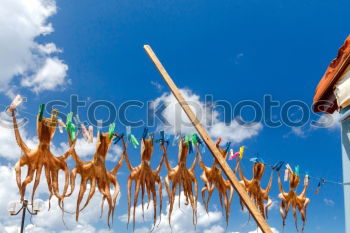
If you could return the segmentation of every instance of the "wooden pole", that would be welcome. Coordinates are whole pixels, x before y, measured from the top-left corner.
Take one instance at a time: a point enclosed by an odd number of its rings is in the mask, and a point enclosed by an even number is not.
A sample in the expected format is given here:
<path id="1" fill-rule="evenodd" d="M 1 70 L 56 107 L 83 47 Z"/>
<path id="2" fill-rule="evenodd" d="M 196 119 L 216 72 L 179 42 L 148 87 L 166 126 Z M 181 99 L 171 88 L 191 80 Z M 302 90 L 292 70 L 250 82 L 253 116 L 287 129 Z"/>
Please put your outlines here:
<path id="1" fill-rule="evenodd" d="M 213 155 L 218 161 L 225 174 L 226 174 L 233 186 L 247 207 L 250 213 L 256 221 L 261 230 L 265 233 L 272 233 L 272 231 L 259 211 L 255 205 L 249 197 L 246 191 L 240 184 L 237 178 L 218 150 L 206 131 L 197 118 L 182 95 L 169 75 L 149 45 L 144 45 L 144 48 L 152 61 L 153 62 L 177 100 L 202 138 L 209 149 Z"/>

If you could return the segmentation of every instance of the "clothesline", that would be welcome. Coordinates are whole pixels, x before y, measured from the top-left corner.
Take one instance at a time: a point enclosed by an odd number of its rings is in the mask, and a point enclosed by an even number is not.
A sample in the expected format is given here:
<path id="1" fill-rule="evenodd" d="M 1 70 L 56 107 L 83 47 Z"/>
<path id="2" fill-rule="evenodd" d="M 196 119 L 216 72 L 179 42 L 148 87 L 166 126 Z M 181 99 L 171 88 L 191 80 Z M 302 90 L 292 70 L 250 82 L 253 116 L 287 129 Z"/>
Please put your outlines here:
<path id="1" fill-rule="evenodd" d="M 308 175 L 309 178 L 320 181 L 319 182 L 319 187 L 326 183 L 330 183 L 344 186 L 345 185 L 350 185 L 350 182 L 345 182 L 347 183 L 331 180 L 327 179 L 323 177 L 319 177 L 311 176 L 307 173 L 300 173 L 300 175 Z M 168 143 L 174 145 L 174 144 L 178 139 L 179 135 L 174 136 L 173 139 L 173 143 L 169 143 L 172 141 L 167 137 L 165 135 L 163 131 L 163 135 L 165 137 L 166 137 L 166 141 L 168 141 Z M 18 108 L 16 108 L 16 111 L 19 113 L 23 113 L 32 116 L 36 117 L 37 115 L 31 113 L 23 110 L 18 110 Z M 9 107 L 8 105 L 0 104 L 0 106 L 4 107 L 4 113 L 8 108 Z M 263 161 L 259 161 L 262 162 L 266 165 L 272 168 L 275 165 L 271 164 L 265 163 Z M 255 158 L 252 158 L 251 158 L 244 157 L 240 158 L 246 160 L 247 159 L 251 160 Z M 130 130 L 128 126 L 127 131 L 127 135 L 130 134 Z M 131 138 L 134 140 L 135 140 L 135 138 Z M 260 159 L 262 158 L 257 157 Z M 204 151 L 204 146 L 203 149 Z"/>

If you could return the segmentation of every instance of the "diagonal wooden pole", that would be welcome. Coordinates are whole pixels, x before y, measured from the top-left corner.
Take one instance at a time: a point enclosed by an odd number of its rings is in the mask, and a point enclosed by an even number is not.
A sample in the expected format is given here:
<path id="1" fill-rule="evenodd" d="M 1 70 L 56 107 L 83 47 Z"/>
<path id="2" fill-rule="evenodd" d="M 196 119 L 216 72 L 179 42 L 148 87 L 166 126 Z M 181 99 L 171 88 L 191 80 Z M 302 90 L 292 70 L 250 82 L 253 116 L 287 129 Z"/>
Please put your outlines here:
<path id="1" fill-rule="evenodd" d="M 265 233 L 272 233 L 272 231 L 259 211 L 252 201 L 249 197 L 246 191 L 240 184 L 237 178 L 218 150 L 206 131 L 199 121 L 196 116 L 190 108 L 188 104 L 163 66 L 149 45 L 144 45 L 144 48 L 152 61 L 155 65 L 170 89 L 173 94 L 183 109 L 211 152 L 215 158 L 216 158 L 224 172 L 227 176 L 235 189 L 247 207 L 250 213 L 256 221 L 261 230 Z"/>

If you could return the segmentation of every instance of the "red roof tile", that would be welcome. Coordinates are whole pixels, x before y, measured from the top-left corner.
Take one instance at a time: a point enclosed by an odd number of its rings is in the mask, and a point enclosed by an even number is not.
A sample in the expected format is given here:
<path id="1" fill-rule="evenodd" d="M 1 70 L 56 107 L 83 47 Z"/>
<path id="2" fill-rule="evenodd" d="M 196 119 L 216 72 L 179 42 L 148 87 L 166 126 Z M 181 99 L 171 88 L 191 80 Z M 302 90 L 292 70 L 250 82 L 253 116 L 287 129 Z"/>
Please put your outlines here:
<path id="1" fill-rule="evenodd" d="M 338 51 L 337 57 L 331 62 L 322 78 L 319 83 L 316 89 L 314 98 L 313 103 L 313 107 L 315 112 L 321 112 L 332 113 L 339 108 L 337 104 L 336 99 L 333 92 L 334 86 L 342 75 L 345 70 L 350 63 L 350 36 L 348 36 L 343 45 Z"/>

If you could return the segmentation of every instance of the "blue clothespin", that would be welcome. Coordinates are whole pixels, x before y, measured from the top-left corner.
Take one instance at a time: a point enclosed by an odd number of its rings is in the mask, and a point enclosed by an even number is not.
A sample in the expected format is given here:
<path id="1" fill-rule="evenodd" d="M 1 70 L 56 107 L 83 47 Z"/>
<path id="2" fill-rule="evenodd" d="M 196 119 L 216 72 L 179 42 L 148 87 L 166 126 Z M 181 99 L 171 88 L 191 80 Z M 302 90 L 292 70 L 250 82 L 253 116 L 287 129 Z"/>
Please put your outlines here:
<path id="1" fill-rule="evenodd" d="M 113 142 L 115 144 L 116 144 L 120 141 L 123 136 L 124 138 L 124 134 L 122 133 L 121 135 L 114 137 Z"/>
<path id="2" fill-rule="evenodd" d="M 204 143 L 202 141 L 202 139 L 197 135 L 199 134 L 195 134 L 197 142 L 200 144 Z"/>
<path id="3" fill-rule="evenodd" d="M 165 135 L 164 131 L 160 131 L 160 135 L 161 139 L 160 137 L 160 142 L 163 146 L 164 144 L 165 139 Z"/>
<path id="4" fill-rule="evenodd" d="M 189 153 L 193 153 L 193 145 L 191 140 L 189 140 L 188 143 L 189 149 Z"/>
<path id="5" fill-rule="evenodd" d="M 277 171 L 278 172 L 279 172 L 284 163 L 284 161 L 281 161 L 277 162 L 274 166 L 273 164 L 272 169 Z"/>
<path id="6" fill-rule="evenodd" d="M 227 153 L 230 148 L 231 142 L 227 142 L 226 145 L 225 153 Z"/>
<path id="7" fill-rule="evenodd" d="M 148 129 L 149 128 L 145 127 L 142 135 L 142 139 L 146 139 L 148 134 Z"/>
<path id="8" fill-rule="evenodd" d="M 261 158 L 257 157 L 253 158 L 251 158 L 250 161 L 256 163 L 260 163 L 264 164 L 264 162 Z"/>

